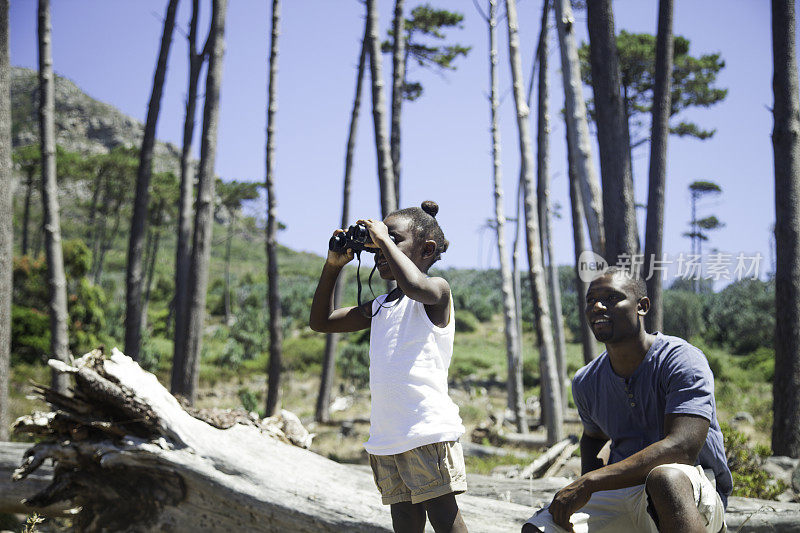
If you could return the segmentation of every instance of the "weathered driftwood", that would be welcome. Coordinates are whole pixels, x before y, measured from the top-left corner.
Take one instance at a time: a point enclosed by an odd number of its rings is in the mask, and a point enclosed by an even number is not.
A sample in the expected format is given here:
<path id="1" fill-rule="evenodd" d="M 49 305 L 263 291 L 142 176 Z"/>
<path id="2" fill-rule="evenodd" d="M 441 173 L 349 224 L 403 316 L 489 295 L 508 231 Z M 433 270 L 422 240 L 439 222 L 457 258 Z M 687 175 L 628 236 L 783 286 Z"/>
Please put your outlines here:
<path id="1" fill-rule="evenodd" d="M 521 471 L 517 477 L 523 478 L 533 477 L 546 468 L 555 460 L 556 460 L 565 449 L 576 442 L 576 437 L 569 437 L 555 444 L 538 457 Z"/>
<path id="2" fill-rule="evenodd" d="M 572 455 L 579 446 L 578 442 L 573 442 L 563 449 L 563 450 L 542 475 L 541 477 L 545 478 L 557 476 L 559 472 L 566 462 Z"/>
<path id="3" fill-rule="evenodd" d="M 43 464 L 23 481 L 12 481 L 12 472 L 19 466 L 23 459 L 25 451 L 30 448 L 30 444 L 14 442 L 0 442 L 0 513 L 23 513 L 27 514 L 35 511 L 48 516 L 56 516 L 67 515 L 71 506 L 66 502 L 59 502 L 44 508 L 34 508 L 21 502 L 27 497 L 45 489 L 52 482 L 53 467 L 47 464 Z"/>
<path id="4" fill-rule="evenodd" d="M 107 360 L 97 350 L 69 365 L 50 362 L 58 370 L 72 375 L 75 381 L 70 397 L 42 388 L 41 392 L 57 411 L 24 417 L 16 423 L 16 431 L 37 435 L 42 440 L 28 450 L 14 478 L 29 478 L 48 458 L 54 461 L 53 482 L 26 501 L 39 509 L 65 501 L 81 508 L 74 521 L 77 530 L 150 531 L 253 531 L 334 532 L 391 531 L 389 510 L 381 504 L 371 476 L 362 469 L 342 465 L 277 439 L 283 431 L 266 431 L 261 424 L 236 423 L 228 429 L 218 429 L 188 414 L 158 380 L 116 349 Z M 485 532 L 515 532 L 530 514 L 530 508 L 511 503 L 465 495 L 458 498 L 466 520 L 473 530 Z"/>

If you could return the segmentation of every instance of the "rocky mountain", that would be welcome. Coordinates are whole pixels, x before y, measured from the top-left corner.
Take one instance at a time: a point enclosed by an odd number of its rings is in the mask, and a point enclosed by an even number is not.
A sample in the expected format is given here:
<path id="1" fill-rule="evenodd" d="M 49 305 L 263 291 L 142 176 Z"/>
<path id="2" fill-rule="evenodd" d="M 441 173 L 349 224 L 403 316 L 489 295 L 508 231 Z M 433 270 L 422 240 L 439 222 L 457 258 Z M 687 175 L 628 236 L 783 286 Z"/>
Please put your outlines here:
<path id="1" fill-rule="evenodd" d="M 57 144 L 68 150 L 83 153 L 104 153 L 119 145 L 140 147 L 143 130 L 143 124 L 121 112 L 113 106 L 90 97 L 68 79 L 55 75 L 55 102 L 56 114 L 55 121 Z M 12 142 L 15 147 L 39 143 L 38 122 L 38 76 L 36 71 L 19 67 L 11 68 Z M 178 174 L 180 167 L 180 148 L 170 143 L 157 142 L 154 157 L 154 172 L 171 171 Z"/>

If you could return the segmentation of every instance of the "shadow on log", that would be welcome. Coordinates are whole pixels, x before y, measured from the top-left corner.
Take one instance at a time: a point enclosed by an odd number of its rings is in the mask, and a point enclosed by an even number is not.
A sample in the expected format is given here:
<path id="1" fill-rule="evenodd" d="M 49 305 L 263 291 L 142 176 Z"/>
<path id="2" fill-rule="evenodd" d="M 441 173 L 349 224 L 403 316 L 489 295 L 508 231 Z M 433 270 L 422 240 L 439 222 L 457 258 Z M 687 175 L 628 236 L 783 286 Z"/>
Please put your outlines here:
<path id="1" fill-rule="evenodd" d="M 389 509 L 381 504 L 371 476 L 363 470 L 341 465 L 288 442 L 308 446 L 310 435 L 290 431 L 299 423 L 289 412 L 280 420 L 237 420 L 227 429 L 219 429 L 189 414 L 156 378 L 115 348 L 108 359 L 97 349 L 69 365 L 50 360 L 51 366 L 75 379 L 69 396 L 39 386 L 39 393 L 54 406 L 54 411 L 21 417 L 14 425 L 15 432 L 34 435 L 41 441 L 26 451 L 22 464 L 14 473 L 15 480 L 30 477 L 48 458 L 54 462 L 52 482 L 26 501 L 38 508 L 63 505 L 79 508 L 73 523 L 78 531 L 208 531 L 341 532 L 392 531 Z M 465 495 L 458 498 L 465 519 L 472 531 L 491 532 L 517 531 L 532 512 L 529 507 Z"/>

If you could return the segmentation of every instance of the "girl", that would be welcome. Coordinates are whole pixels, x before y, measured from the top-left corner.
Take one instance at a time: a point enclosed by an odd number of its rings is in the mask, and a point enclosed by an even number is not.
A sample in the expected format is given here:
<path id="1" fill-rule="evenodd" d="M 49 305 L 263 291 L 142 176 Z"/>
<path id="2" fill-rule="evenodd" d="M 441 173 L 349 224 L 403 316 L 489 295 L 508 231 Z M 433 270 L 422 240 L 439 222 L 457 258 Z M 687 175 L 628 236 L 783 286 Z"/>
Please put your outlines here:
<path id="1" fill-rule="evenodd" d="M 439 208 L 435 202 L 425 201 L 420 208 L 407 208 L 392 213 L 383 222 L 371 219 L 359 220 L 369 231 L 374 247 L 378 248 L 375 259 L 378 272 L 383 279 L 396 281 L 397 287 L 390 292 L 360 306 L 334 309 L 332 303 L 333 289 L 341 270 L 353 257 L 352 249 L 340 254 L 330 250 L 312 303 L 310 327 L 318 332 L 347 332 L 370 328 L 370 383 L 371 399 L 370 436 L 365 445 L 376 482 L 384 504 L 390 505 L 394 531 L 399 532 L 423 533 L 427 517 L 436 532 L 467 532 L 454 496 L 467 490 L 463 453 L 457 439 L 465 432 L 456 406 L 448 396 L 447 373 L 452 354 L 454 333 L 453 308 L 449 285 L 442 277 L 428 277 L 427 272 L 449 245 L 435 218 Z"/>

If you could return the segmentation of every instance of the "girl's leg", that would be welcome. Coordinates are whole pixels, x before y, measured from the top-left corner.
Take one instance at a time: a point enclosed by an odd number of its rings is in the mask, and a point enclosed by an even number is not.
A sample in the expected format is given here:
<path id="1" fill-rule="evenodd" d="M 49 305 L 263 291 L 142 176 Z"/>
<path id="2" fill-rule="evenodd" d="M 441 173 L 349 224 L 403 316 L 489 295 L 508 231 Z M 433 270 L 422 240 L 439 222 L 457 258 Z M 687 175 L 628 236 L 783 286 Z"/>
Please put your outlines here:
<path id="1" fill-rule="evenodd" d="M 413 504 L 409 501 L 390 505 L 393 527 L 395 533 L 424 533 L 426 520 L 425 509 L 422 504 Z"/>
<path id="2" fill-rule="evenodd" d="M 424 502 L 422 504 L 427 512 L 428 518 L 436 533 L 467 533 L 467 528 L 458 508 L 454 494 L 450 493 Z"/>

